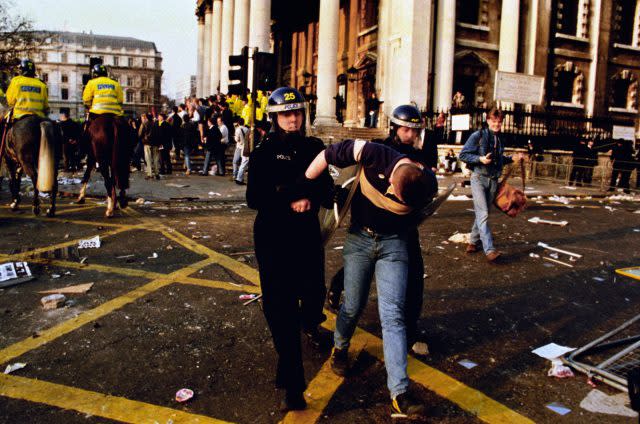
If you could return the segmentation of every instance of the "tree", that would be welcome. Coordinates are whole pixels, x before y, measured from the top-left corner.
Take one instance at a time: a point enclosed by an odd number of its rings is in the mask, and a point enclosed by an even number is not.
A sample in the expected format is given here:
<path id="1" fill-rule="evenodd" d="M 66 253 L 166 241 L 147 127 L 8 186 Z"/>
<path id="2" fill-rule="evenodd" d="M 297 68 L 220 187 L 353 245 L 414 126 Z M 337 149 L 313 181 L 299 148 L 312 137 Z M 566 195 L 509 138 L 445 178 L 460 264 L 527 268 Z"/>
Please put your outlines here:
<path id="1" fill-rule="evenodd" d="M 37 48 L 43 44 L 49 35 L 46 32 L 34 30 L 32 21 L 20 15 L 13 15 L 9 12 L 13 5 L 12 0 L 0 0 L 0 83 L 6 83 L 21 58 L 30 56 Z"/>

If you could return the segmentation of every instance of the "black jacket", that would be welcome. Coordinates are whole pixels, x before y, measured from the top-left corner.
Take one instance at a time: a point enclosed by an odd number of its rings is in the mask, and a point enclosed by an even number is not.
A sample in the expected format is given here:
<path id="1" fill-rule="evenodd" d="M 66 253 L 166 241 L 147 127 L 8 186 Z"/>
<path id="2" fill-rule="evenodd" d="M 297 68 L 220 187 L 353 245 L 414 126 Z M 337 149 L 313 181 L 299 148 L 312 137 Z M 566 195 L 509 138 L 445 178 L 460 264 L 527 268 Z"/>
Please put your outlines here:
<path id="1" fill-rule="evenodd" d="M 309 137 L 296 137 L 283 140 L 275 133 L 269 133 L 265 138 L 251 153 L 249 162 L 251 167 L 249 174 L 246 197 L 249 207 L 258 211 L 259 215 L 285 221 L 298 218 L 311 217 L 317 221 L 317 215 L 320 205 L 331 200 L 333 192 L 333 181 L 327 170 L 315 180 L 308 180 L 304 177 L 304 173 L 317 154 L 324 149 L 324 144 L 320 139 Z M 291 210 L 290 203 L 307 197 L 311 202 L 311 210 L 305 213 L 296 213 Z"/>
<path id="2" fill-rule="evenodd" d="M 162 147 L 166 149 L 171 149 L 172 145 L 172 130 L 171 126 L 168 122 L 164 121 L 163 123 L 155 122 L 151 128 L 150 143 L 153 147 L 154 146 Z"/>
<path id="3" fill-rule="evenodd" d="M 209 151 L 216 151 L 216 152 L 220 150 L 222 146 L 221 139 L 222 141 L 222 135 L 217 125 L 214 125 L 210 128 L 206 127 L 204 135 L 205 135 L 205 149 Z"/>

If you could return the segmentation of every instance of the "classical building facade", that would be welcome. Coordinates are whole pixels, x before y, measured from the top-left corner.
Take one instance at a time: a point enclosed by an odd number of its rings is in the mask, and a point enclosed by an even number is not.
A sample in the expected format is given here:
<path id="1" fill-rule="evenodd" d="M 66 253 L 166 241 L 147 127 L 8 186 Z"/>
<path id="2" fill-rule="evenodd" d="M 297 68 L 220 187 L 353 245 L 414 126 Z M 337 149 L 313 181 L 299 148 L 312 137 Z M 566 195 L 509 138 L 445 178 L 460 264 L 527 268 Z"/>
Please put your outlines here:
<path id="1" fill-rule="evenodd" d="M 50 117 L 56 119 L 62 111 L 68 111 L 73 118 L 84 117 L 85 109 L 82 103 L 83 75 L 89 74 L 89 60 L 93 57 L 99 57 L 107 67 L 111 77 L 119 81 L 124 91 L 124 109 L 127 114 L 134 115 L 149 112 L 154 108 L 159 109 L 160 104 L 162 67 L 162 56 L 153 42 L 139 40 L 134 38 L 99 35 L 88 33 L 52 32 L 50 37 L 31 57 L 36 64 L 38 76 L 46 82 L 49 90 Z"/>
<path id="2" fill-rule="evenodd" d="M 226 51 L 237 53 L 244 44 L 277 54 L 280 82 L 301 89 L 315 102 L 317 124 L 333 125 L 338 119 L 346 125 L 361 126 L 367 113 L 366 100 L 374 92 L 382 102 L 382 112 L 388 115 L 396 104 L 411 102 L 425 110 L 445 110 L 451 108 L 454 95 L 460 91 L 465 106 L 491 106 L 494 102 L 494 81 L 497 70 L 543 76 L 546 80 L 542 107 L 548 111 L 589 116 L 610 116 L 638 123 L 638 78 L 640 74 L 640 0 L 308 0 L 301 2 L 278 0 L 198 0 L 196 13 L 199 25 L 197 93 L 203 96 L 219 86 L 224 93 Z"/>

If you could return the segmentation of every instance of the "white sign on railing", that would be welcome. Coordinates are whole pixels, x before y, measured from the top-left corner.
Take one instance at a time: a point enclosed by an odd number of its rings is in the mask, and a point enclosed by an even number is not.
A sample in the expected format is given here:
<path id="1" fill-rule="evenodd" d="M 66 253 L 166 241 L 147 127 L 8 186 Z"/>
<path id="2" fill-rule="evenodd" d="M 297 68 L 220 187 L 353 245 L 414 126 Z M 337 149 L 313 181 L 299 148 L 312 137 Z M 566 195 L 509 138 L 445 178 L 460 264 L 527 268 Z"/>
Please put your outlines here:
<path id="1" fill-rule="evenodd" d="M 469 130 L 470 126 L 470 120 L 471 118 L 469 114 L 462 114 L 458 115 L 451 115 L 451 131 L 465 131 Z"/>
<path id="2" fill-rule="evenodd" d="M 536 105 L 542 104 L 543 98 L 545 77 L 520 73 L 515 73 L 500 71 L 496 71 L 495 77 L 494 96 L 494 100 L 506 102 Z"/>
<path id="3" fill-rule="evenodd" d="M 613 128 L 613 136 L 612 136 L 614 140 L 621 139 L 635 141 L 635 128 L 632 126 L 618 126 L 614 125 Z"/>

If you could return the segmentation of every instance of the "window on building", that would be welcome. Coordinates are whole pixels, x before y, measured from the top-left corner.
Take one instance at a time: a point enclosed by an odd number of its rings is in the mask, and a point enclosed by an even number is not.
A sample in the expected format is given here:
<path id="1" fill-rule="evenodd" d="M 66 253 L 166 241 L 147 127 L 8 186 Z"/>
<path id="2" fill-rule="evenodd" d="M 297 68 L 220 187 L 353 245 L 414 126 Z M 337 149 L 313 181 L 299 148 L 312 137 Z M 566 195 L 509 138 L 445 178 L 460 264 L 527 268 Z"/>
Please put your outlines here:
<path id="1" fill-rule="evenodd" d="M 568 103 L 578 105 L 583 105 L 583 88 L 584 76 L 580 69 L 574 65 L 572 61 L 568 61 L 554 69 L 553 82 L 553 94 L 552 98 L 554 102 Z"/>
<path id="2" fill-rule="evenodd" d="M 614 20 L 613 24 L 614 28 L 614 36 L 617 43 L 625 45 L 634 45 L 634 40 L 637 40 L 637 34 L 634 38 L 634 32 L 638 31 L 637 27 L 637 22 L 638 6 L 636 5 L 637 1 L 621 0 L 614 1 Z"/>
<path id="3" fill-rule="evenodd" d="M 579 0 L 557 0 L 557 32 L 563 34 L 574 36 L 577 34 L 578 24 Z"/>
<path id="4" fill-rule="evenodd" d="M 48 83 L 48 73 L 43 73 L 42 76 L 42 81 L 46 83 Z"/>
<path id="5" fill-rule="evenodd" d="M 134 66 L 134 63 L 133 58 L 128 58 L 128 67 L 130 67 L 130 68 Z"/>
<path id="6" fill-rule="evenodd" d="M 480 0 L 457 0 L 456 5 L 456 17 L 458 22 L 470 24 L 475 25 L 479 25 L 480 15 Z"/>
<path id="7" fill-rule="evenodd" d="M 145 68 L 147 67 L 147 59 L 142 59 L 142 67 Z"/>
<path id="8" fill-rule="evenodd" d="M 134 91 L 130 90 L 126 92 L 126 102 L 129 103 L 134 103 L 135 101 L 135 95 Z"/>
<path id="9" fill-rule="evenodd" d="M 67 53 L 63 52 L 62 54 L 61 52 L 61 63 L 66 63 L 68 62 L 68 58 Z"/>
<path id="10" fill-rule="evenodd" d="M 141 77 L 141 86 L 144 88 L 148 88 L 148 78 L 144 77 Z"/>
<path id="11" fill-rule="evenodd" d="M 378 24 L 379 0 L 360 0 L 360 29 L 364 29 L 372 27 Z"/>
<path id="12" fill-rule="evenodd" d="M 42 52 L 40 56 L 41 56 L 40 59 L 41 62 L 44 63 L 48 62 L 48 56 L 47 52 Z"/>
<path id="13" fill-rule="evenodd" d="M 113 59 L 113 65 L 115 66 L 119 66 L 119 58 L 118 56 L 114 56 Z"/>
<path id="14" fill-rule="evenodd" d="M 69 90 L 66 88 L 62 88 L 61 91 L 61 99 L 64 100 L 68 100 L 69 96 Z"/>
<path id="15" fill-rule="evenodd" d="M 61 82 L 64 83 L 68 83 L 68 75 L 64 74 L 61 74 Z"/>
<path id="16" fill-rule="evenodd" d="M 134 85 L 134 81 L 132 77 L 131 76 L 127 76 L 127 86 L 132 86 Z"/>
<path id="17" fill-rule="evenodd" d="M 638 82 L 636 76 L 628 70 L 624 70 L 612 77 L 611 84 L 610 101 L 612 107 L 633 111 L 637 110 L 637 102 Z"/>
<path id="18" fill-rule="evenodd" d="M 85 64 L 90 64 L 90 55 L 85 55 Z"/>
<path id="19" fill-rule="evenodd" d="M 143 103 L 149 103 L 149 97 L 147 92 L 141 92 L 140 95 L 140 102 Z"/>

